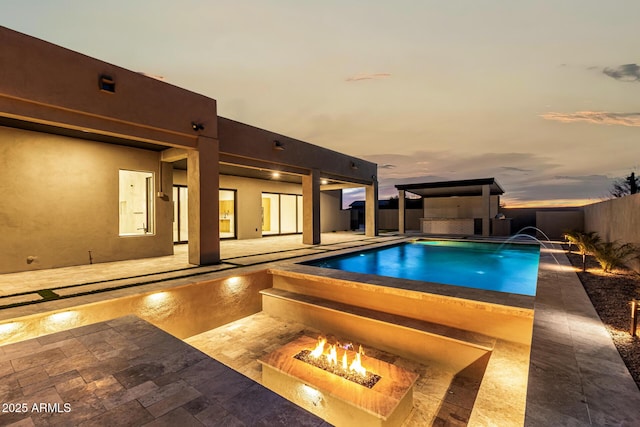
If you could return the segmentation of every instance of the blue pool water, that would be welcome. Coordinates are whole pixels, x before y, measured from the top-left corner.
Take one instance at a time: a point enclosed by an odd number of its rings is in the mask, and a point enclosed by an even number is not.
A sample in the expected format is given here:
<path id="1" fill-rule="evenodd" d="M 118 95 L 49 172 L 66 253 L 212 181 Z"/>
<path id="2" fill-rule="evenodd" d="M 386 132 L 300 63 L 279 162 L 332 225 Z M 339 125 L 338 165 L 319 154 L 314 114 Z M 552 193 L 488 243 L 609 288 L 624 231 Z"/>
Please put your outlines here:
<path id="1" fill-rule="evenodd" d="M 536 292 L 539 258 L 539 246 L 535 245 L 510 244 L 502 245 L 493 243 L 450 241 L 435 241 L 426 240 L 409 242 L 392 246 L 308 262 L 303 264 L 354 272 L 444 284 L 533 296 Z"/>

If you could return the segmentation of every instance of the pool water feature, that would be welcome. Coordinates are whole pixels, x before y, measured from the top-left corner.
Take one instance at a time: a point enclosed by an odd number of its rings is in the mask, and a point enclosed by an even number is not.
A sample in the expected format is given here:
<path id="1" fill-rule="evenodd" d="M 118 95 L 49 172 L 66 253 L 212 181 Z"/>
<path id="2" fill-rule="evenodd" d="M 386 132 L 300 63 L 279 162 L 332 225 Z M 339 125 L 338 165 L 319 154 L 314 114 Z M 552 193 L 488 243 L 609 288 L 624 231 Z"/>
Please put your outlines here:
<path id="1" fill-rule="evenodd" d="M 540 252 L 540 245 L 528 244 L 516 244 L 502 245 L 494 243 L 439 240 L 416 240 L 395 245 L 339 256 L 305 262 L 304 264 L 318 267 L 336 269 L 345 271 L 420 281 L 429 282 L 524 295 L 535 296 Z"/>

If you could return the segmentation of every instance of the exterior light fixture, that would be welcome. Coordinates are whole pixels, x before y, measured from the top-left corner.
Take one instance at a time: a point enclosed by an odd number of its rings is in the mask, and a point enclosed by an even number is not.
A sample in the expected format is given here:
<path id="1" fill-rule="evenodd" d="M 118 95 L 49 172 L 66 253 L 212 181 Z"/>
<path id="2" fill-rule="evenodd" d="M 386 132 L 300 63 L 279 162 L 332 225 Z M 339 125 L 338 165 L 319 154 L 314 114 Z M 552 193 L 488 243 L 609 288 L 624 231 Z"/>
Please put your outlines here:
<path id="1" fill-rule="evenodd" d="M 198 131 L 206 129 L 202 123 L 192 122 L 191 125 L 193 130 L 197 132 Z"/>
<path id="2" fill-rule="evenodd" d="M 358 165 L 354 162 L 352 160 L 350 167 L 352 168 L 350 169 L 356 170 L 358 169 Z"/>
<path id="3" fill-rule="evenodd" d="M 273 172 L 272 174 L 272 178 L 278 178 L 280 177 L 280 173 L 276 171 L 277 172 Z"/>
<path id="4" fill-rule="evenodd" d="M 104 92 L 113 93 L 115 93 L 115 83 L 114 79 L 110 76 L 104 74 L 99 76 L 99 89 Z"/>
<path id="5" fill-rule="evenodd" d="M 285 147 L 282 142 L 278 141 L 279 140 L 274 140 L 273 143 L 273 149 L 278 151 L 282 151 L 285 150 Z"/>
<path id="6" fill-rule="evenodd" d="M 326 179 L 321 179 L 321 185 L 326 185 L 328 184 L 328 180 Z"/>
<path id="7" fill-rule="evenodd" d="M 631 320 L 630 333 L 632 337 L 636 336 L 637 332 L 638 314 L 640 307 L 637 300 L 632 300 L 631 303 Z"/>

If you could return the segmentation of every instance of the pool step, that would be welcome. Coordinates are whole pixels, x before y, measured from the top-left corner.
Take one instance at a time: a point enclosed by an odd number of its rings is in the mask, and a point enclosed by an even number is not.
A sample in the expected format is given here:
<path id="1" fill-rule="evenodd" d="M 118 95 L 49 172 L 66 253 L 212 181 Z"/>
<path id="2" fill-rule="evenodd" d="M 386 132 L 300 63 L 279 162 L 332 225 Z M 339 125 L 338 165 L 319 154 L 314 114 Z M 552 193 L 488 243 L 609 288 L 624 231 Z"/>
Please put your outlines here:
<path id="1" fill-rule="evenodd" d="M 276 288 L 271 288 L 260 291 L 263 301 L 263 311 L 275 316 L 300 322 L 326 333 L 346 337 L 355 341 L 415 360 L 436 362 L 456 369 L 462 369 L 492 350 L 495 343 L 495 338 L 439 324 L 344 303 Z"/>

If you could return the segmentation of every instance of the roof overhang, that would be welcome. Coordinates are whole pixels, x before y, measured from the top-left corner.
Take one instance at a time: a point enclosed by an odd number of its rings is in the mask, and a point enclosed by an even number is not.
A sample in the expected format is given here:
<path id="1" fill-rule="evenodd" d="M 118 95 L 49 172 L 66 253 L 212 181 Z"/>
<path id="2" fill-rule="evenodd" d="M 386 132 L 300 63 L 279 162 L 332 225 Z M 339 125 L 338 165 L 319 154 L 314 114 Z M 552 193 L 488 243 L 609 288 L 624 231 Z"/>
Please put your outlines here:
<path id="1" fill-rule="evenodd" d="M 477 179 L 450 181 L 445 181 L 425 183 L 411 184 L 403 184 L 394 186 L 399 190 L 404 190 L 420 196 L 424 198 L 445 197 L 476 196 L 482 196 L 484 186 L 488 184 L 491 195 L 499 195 L 504 194 L 504 191 L 495 178 L 483 178 Z"/>

